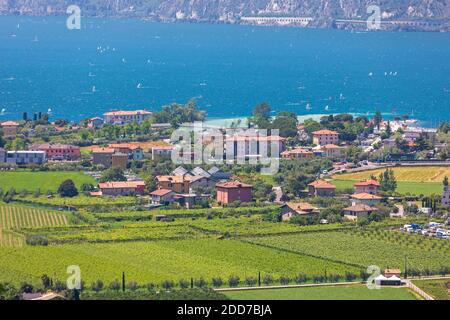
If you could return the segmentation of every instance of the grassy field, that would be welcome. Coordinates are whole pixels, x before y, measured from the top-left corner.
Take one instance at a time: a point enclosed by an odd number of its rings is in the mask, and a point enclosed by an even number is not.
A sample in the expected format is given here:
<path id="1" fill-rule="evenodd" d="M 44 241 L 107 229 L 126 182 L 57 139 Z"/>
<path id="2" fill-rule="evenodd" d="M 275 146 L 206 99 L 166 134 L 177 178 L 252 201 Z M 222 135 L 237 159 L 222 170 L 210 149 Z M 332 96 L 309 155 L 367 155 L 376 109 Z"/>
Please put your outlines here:
<path id="1" fill-rule="evenodd" d="M 363 285 L 354 285 L 350 286 L 316 287 L 298 288 L 280 289 L 260 290 L 242 291 L 224 292 L 224 294 L 233 300 L 416 300 L 415 296 L 407 288 L 383 288 L 379 290 L 371 290 Z"/>
<path id="2" fill-rule="evenodd" d="M 447 280 L 414 280 L 413 283 L 426 292 L 438 300 L 450 300 L 450 279 L 445 279 Z"/>
<path id="3" fill-rule="evenodd" d="M 420 194 L 427 195 L 438 194 L 442 193 L 442 183 L 432 182 L 413 182 L 397 181 L 398 186 L 397 191 L 401 194 L 407 194 L 407 193 L 411 194 L 420 195 Z M 336 176 L 336 178 L 331 182 L 336 185 L 337 189 L 343 191 L 349 189 L 353 189 L 354 183 L 358 180 L 340 180 L 342 176 Z"/>
<path id="4" fill-rule="evenodd" d="M 96 183 L 95 179 L 80 172 L 41 172 L 19 171 L 14 172 L 1 172 L 0 177 L 0 186 L 5 192 L 11 188 L 13 188 L 18 192 L 24 189 L 30 191 L 34 191 L 40 189 L 43 193 L 49 190 L 56 191 L 62 182 L 68 179 L 72 179 L 78 188 L 84 183 L 90 183 L 95 185 Z"/>

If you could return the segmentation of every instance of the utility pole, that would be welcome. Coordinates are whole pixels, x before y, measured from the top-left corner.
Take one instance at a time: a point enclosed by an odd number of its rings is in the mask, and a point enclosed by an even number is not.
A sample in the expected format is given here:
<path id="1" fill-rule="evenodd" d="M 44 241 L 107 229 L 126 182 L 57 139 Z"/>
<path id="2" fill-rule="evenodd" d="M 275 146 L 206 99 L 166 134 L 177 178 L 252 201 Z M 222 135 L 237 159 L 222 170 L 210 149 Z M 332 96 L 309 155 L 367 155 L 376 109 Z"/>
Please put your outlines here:
<path id="1" fill-rule="evenodd" d="M 409 278 L 408 277 L 407 264 L 407 256 L 405 255 L 404 267 L 405 271 L 405 279 Z"/>

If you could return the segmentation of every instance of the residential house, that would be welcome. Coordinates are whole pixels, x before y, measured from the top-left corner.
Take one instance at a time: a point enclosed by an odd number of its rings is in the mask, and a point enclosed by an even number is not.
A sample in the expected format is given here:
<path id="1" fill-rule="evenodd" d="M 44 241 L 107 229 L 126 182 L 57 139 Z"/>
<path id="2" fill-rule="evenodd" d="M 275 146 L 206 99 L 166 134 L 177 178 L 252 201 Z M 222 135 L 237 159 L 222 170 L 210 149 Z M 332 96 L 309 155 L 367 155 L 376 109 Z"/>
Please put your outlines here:
<path id="1" fill-rule="evenodd" d="M 16 136 L 19 127 L 19 123 L 12 121 L 8 121 L 1 123 L 1 127 L 3 132 L 3 136 L 6 137 L 11 137 Z"/>
<path id="2" fill-rule="evenodd" d="M 336 186 L 328 182 L 322 180 L 318 180 L 308 185 L 308 190 L 309 196 L 314 197 L 331 197 L 335 196 Z"/>
<path id="3" fill-rule="evenodd" d="M 171 158 L 172 154 L 175 149 L 175 146 L 160 146 L 158 147 L 152 147 L 152 160 L 158 160 L 162 158 Z"/>
<path id="4" fill-rule="evenodd" d="M 379 210 L 378 209 L 365 204 L 359 203 L 354 203 L 353 205 L 344 209 L 343 210 L 344 216 L 349 219 L 351 220 L 355 220 L 359 218 L 366 217 L 375 212 Z"/>
<path id="5" fill-rule="evenodd" d="M 329 144 L 321 146 L 321 150 L 322 150 L 324 155 L 329 158 L 337 158 L 341 157 L 345 149 L 345 148 L 338 146 L 334 144 Z"/>
<path id="6" fill-rule="evenodd" d="M 127 196 L 137 194 L 141 194 L 141 195 L 145 193 L 145 181 L 126 181 L 124 182 L 108 182 L 99 184 L 99 188 L 103 195 L 114 196 Z"/>
<path id="7" fill-rule="evenodd" d="M 32 165 L 30 164 L 41 165 L 43 164 L 47 161 L 45 152 L 41 151 L 8 151 L 6 155 L 6 162 L 11 164 L 22 165 Z"/>
<path id="8" fill-rule="evenodd" d="M 70 161 L 79 160 L 81 157 L 80 147 L 71 145 L 59 144 L 53 144 L 48 143 L 44 144 L 35 144 L 29 147 L 29 150 L 34 151 L 45 151 L 47 159 L 52 160 L 68 160 Z"/>
<path id="9" fill-rule="evenodd" d="M 112 165 L 112 156 L 115 152 L 114 149 L 108 148 L 94 148 L 92 151 L 93 160 L 93 164 L 96 165 L 102 165 L 106 168 L 110 168 Z"/>
<path id="10" fill-rule="evenodd" d="M 128 165 L 129 159 L 129 154 L 125 153 L 116 152 L 113 148 L 95 148 L 92 150 L 93 162 L 94 165 L 102 165 L 106 168 L 117 167 L 117 168 L 126 169 Z"/>
<path id="11" fill-rule="evenodd" d="M 402 136 L 406 141 L 411 142 L 416 140 L 422 137 L 425 139 L 434 140 L 436 137 L 437 133 L 437 129 L 429 128 L 410 127 L 403 130 L 403 134 Z"/>
<path id="12" fill-rule="evenodd" d="M 442 205 L 446 206 L 450 206 L 450 187 L 448 186 L 444 186 L 444 190 L 442 196 Z"/>
<path id="13" fill-rule="evenodd" d="M 136 122 L 140 124 L 141 123 L 152 115 L 152 113 L 145 110 L 141 110 L 127 111 L 120 110 L 116 111 L 108 112 L 104 114 L 104 122 L 107 124 L 123 124 Z"/>
<path id="14" fill-rule="evenodd" d="M 378 194 L 378 193 L 380 186 L 379 182 L 375 180 L 367 180 L 365 181 L 361 181 L 354 184 L 355 190 L 355 194 L 366 193 L 374 195 Z"/>
<path id="15" fill-rule="evenodd" d="M 314 154 L 312 151 L 302 148 L 295 148 L 297 149 L 289 150 L 285 151 L 281 154 L 282 158 L 295 159 L 307 159 L 314 158 Z"/>
<path id="16" fill-rule="evenodd" d="M 253 186 L 236 181 L 232 181 L 226 182 L 216 184 L 217 202 L 223 205 L 230 204 L 237 201 L 244 202 L 252 202 L 252 192 Z"/>
<path id="17" fill-rule="evenodd" d="M 129 155 L 125 153 L 117 153 L 117 152 L 113 154 L 111 159 L 112 161 L 112 167 L 115 168 L 120 168 L 123 170 L 127 169 L 129 161 Z"/>
<path id="18" fill-rule="evenodd" d="M 192 176 L 156 176 L 157 184 L 157 188 L 160 189 L 166 189 L 174 191 L 175 193 L 182 194 L 190 193 L 191 181 Z"/>
<path id="19" fill-rule="evenodd" d="M 351 199 L 353 204 L 364 204 L 369 206 L 373 206 L 379 204 L 383 199 L 383 198 L 372 194 L 364 193 L 360 193 L 356 194 L 352 194 Z"/>
<path id="20" fill-rule="evenodd" d="M 312 206 L 308 203 L 294 203 L 290 202 L 282 206 L 282 220 L 284 221 L 288 221 L 292 219 L 292 217 L 296 216 L 311 217 L 316 216 L 320 214 L 320 210 L 319 209 Z"/>
<path id="21" fill-rule="evenodd" d="M 166 205 L 171 203 L 174 201 L 174 197 L 176 193 L 169 189 L 158 189 L 150 193 L 151 199 L 152 204 L 157 205 Z"/>
<path id="22" fill-rule="evenodd" d="M 109 148 L 113 149 L 117 153 L 123 153 L 128 155 L 129 159 L 129 160 L 140 161 L 144 159 L 144 154 L 143 149 L 139 146 L 132 144 L 122 143 L 124 144 L 109 144 Z"/>
<path id="23" fill-rule="evenodd" d="M 331 144 L 333 144 L 337 145 L 339 142 L 339 133 L 335 131 L 324 129 L 325 130 L 321 130 L 313 132 L 312 137 L 313 135 L 313 143 L 320 146 Z"/>
<path id="24" fill-rule="evenodd" d="M 176 176 L 180 176 L 191 175 L 188 170 L 187 171 L 184 167 L 180 166 L 176 168 L 172 173 L 172 175 Z"/>

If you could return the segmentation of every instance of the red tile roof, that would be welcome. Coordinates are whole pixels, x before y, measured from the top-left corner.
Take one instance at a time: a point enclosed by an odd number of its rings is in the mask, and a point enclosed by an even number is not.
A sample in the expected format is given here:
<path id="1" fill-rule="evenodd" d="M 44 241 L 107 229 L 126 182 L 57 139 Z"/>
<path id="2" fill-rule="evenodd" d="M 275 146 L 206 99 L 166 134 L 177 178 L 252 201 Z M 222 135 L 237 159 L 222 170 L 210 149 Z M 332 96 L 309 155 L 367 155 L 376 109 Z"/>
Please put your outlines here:
<path id="1" fill-rule="evenodd" d="M 109 144 L 109 146 L 107 147 L 114 149 L 124 149 L 126 148 L 132 150 L 140 149 L 140 147 L 136 145 L 124 143 L 120 144 Z"/>
<path id="2" fill-rule="evenodd" d="M 309 184 L 308 186 L 311 186 L 315 188 L 316 189 L 336 189 L 336 186 L 328 182 L 321 180 L 319 180 Z"/>
<path id="3" fill-rule="evenodd" d="M 166 189 L 159 189 L 154 191 L 149 195 L 156 196 L 164 196 L 168 194 L 173 192 L 172 190 Z"/>
<path id="4" fill-rule="evenodd" d="M 8 121 L 1 123 L 1 126 L 19 126 L 19 123 L 12 121 Z"/>
<path id="5" fill-rule="evenodd" d="M 368 180 L 364 181 L 358 182 L 354 184 L 355 187 L 364 186 L 375 186 L 379 187 L 380 185 L 378 181 L 374 180 Z"/>
<path id="6" fill-rule="evenodd" d="M 361 193 L 352 195 L 353 200 L 354 199 L 361 200 L 382 200 L 383 198 L 378 196 L 366 193 Z"/>
<path id="7" fill-rule="evenodd" d="M 114 149 L 108 148 L 94 148 L 93 150 L 92 148 L 92 153 L 96 153 L 113 154 L 115 152 Z"/>
<path id="8" fill-rule="evenodd" d="M 242 188 L 252 188 L 253 186 L 251 185 L 242 183 L 238 181 L 228 181 L 230 182 L 219 183 L 215 186 L 217 187 L 229 189 Z"/>
<path id="9" fill-rule="evenodd" d="M 137 188 L 141 186 L 145 186 L 145 182 L 143 181 L 125 181 L 121 182 L 112 182 L 100 183 L 99 186 L 100 189 L 111 189 L 130 188 Z"/>
<path id="10" fill-rule="evenodd" d="M 379 209 L 363 204 L 358 204 L 351 206 L 347 208 L 343 209 L 344 211 L 357 212 L 371 212 L 376 211 Z"/>
<path id="11" fill-rule="evenodd" d="M 322 129 L 324 130 L 320 130 L 313 132 L 313 135 L 336 135 L 340 134 L 338 132 L 326 129 Z"/>

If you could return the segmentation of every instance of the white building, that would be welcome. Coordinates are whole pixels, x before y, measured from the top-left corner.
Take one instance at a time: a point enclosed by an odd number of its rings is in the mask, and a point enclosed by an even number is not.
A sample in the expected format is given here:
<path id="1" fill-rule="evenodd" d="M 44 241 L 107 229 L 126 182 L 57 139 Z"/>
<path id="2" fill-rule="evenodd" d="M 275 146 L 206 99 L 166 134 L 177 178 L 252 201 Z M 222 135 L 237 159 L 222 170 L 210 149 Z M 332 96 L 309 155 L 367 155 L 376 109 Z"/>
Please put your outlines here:
<path id="1" fill-rule="evenodd" d="M 40 165 L 46 162 L 46 153 L 43 151 L 8 151 L 6 157 L 6 162 L 12 164 L 22 165 L 26 165 L 35 164 Z"/>
<path id="2" fill-rule="evenodd" d="M 119 111 L 114 111 L 105 113 L 104 116 L 104 123 L 109 124 L 122 124 L 135 122 L 140 123 L 149 118 L 152 114 L 152 112 L 149 112 L 145 110 L 139 110 L 129 111 L 117 110 Z"/>

